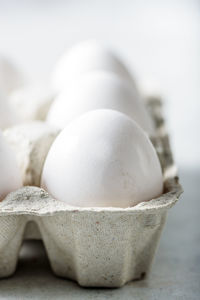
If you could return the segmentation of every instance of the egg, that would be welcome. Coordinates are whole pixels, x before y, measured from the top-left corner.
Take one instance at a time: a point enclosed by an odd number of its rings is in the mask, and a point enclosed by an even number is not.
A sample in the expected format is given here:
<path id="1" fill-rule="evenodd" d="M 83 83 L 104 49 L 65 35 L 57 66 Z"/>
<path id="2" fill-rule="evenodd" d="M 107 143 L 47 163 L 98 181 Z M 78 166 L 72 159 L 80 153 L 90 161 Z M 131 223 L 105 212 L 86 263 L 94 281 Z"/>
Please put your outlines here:
<path id="1" fill-rule="evenodd" d="M 153 135 L 154 131 L 153 123 L 139 94 L 130 83 L 116 75 L 105 71 L 95 71 L 89 73 L 83 77 L 75 84 L 70 88 L 60 94 L 56 99 L 52 105 L 47 116 L 47 120 L 50 124 L 62 129 L 75 118 L 88 111 L 99 109 L 113 109 L 124 113 L 133 119 L 147 132 L 151 135 Z"/>
<path id="2" fill-rule="evenodd" d="M 51 145 L 58 133 L 57 129 L 53 128 L 44 122 L 38 121 L 33 121 L 29 122 L 26 122 L 22 124 L 6 129 L 3 133 L 6 140 L 9 144 L 15 154 L 21 173 L 23 185 L 38 186 L 40 185 L 40 179 L 45 159 Z"/>
<path id="3" fill-rule="evenodd" d="M 22 183 L 21 174 L 15 158 L 14 154 L 7 143 L 6 142 L 1 132 L 0 133 L 0 201 L 1 201 L 5 198 L 7 194 L 21 187 Z"/>
<path id="4" fill-rule="evenodd" d="M 42 83 L 44 82 L 40 83 L 37 83 L 24 86 L 18 89 L 17 89 L 10 94 L 9 100 L 13 108 L 17 113 L 19 116 L 23 121 L 38 120 L 45 120 L 47 114 L 51 104 L 53 101 L 54 97 L 54 93 L 51 87 L 48 83 Z"/>
<path id="5" fill-rule="evenodd" d="M 8 100 L 4 95 L 0 93 L 0 129 L 4 129 L 18 123 L 20 120 L 13 109 L 12 108 Z"/>
<path id="6" fill-rule="evenodd" d="M 124 114 L 113 110 L 95 110 L 87 113 L 76 119 L 67 126 L 57 137 L 51 147 L 45 162 L 42 175 L 42 187 L 50 193 L 56 199 L 63 201 L 72 206 L 87 207 L 131 207 L 141 202 L 150 200 L 161 195 L 163 188 L 163 181 L 160 163 L 156 152 L 150 140 L 143 130 L 131 119 Z"/>
<path id="7" fill-rule="evenodd" d="M 20 86 L 24 84 L 24 80 L 22 75 L 15 65 L 10 61 L 6 58 L 2 56 L 0 56 L 0 90 L 6 95 L 7 95 L 12 91 Z"/>
<path id="8" fill-rule="evenodd" d="M 78 44 L 73 47 L 68 51 L 61 56 L 57 63 L 54 71 L 52 77 L 53 84 L 56 90 L 60 91 L 67 87 L 71 85 L 72 82 L 76 82 L 79 78 L 89 72 L 96 70 L 104 70 L 115 73 L 133 83 L 134 85 L 134 81 L 125 65 L 121 61 L 113 52 L 99 42 L 94 40 L 90 40 Z"/>

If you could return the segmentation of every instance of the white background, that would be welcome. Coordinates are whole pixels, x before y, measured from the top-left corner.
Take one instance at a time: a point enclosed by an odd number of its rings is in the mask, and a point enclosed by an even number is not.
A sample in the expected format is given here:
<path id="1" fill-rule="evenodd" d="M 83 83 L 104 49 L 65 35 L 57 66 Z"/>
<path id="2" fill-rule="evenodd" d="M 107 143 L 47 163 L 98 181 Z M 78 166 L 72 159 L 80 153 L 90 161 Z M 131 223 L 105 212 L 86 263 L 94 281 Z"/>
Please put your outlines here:
<path id="1" fill-rule="evenodd" d="M 175 0 L 163 1 L 99 0 L 65 0 L 48 0 L 30 0 L 6 1 L 0 0 L 0 52 L 12 58 L 22 69 L 31 81 L 49 76 L 57 57 L 66 49 L 75 43 L 88 38 L 97 38 L 116 48 L 118 52 L 125 60 L 139 79 L 149 78 L 157 81 L 160 87 L 166 104 L 165 111 L 176 159 L 179 166 L 196 167 L 200 166 L 200 145 L 199 141 L 200 109 L 200 5 L 198 0 Z"/>

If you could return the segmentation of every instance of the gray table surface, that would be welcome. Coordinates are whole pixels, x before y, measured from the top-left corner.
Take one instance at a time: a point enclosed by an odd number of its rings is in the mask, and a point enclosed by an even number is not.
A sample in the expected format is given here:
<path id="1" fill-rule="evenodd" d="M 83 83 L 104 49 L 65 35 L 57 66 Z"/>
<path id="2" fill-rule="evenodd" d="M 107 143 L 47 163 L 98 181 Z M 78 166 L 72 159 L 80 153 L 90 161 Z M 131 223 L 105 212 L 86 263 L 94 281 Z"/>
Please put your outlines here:
<path id="1" fill-rule="evenodd" d="M 21 251 L 17 270 L 13 277 L 8 279 L 0 280 L 0 299 L 88 299 L 163 299 L 192 299 L 200 299 L 200 232 L 199 228 L 200 218 L 200 204 L 198 192 L 198 185 L 200 181 L 200 171 L 192 169 L 180 169 L 181 180 L 185 191 L 178 204 L 169 212 L 166 226 L 162 235 L 160 243 L 149 278 L 139 281 L 132 282 L 119 289 L 88 289 L 80 287 L 74 282 L 58 278 L 52 274 L 43 246 L 41 242 L 25 242 Z"/>

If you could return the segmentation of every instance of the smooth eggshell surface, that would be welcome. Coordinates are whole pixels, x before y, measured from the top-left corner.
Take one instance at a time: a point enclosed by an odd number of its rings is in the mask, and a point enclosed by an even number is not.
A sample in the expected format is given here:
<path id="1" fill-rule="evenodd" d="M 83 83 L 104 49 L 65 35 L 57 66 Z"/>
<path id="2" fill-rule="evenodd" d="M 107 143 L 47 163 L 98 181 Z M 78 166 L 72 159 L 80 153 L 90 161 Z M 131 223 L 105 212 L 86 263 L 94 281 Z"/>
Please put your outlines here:
<path id="1" fill-rule="evenodd" d="M 115 73 L 131 82 L 134 84 L 133 80 L 129 72 L 125 66 L 116 55 L 112 53 L 109 49 L 100 43 L 96 41 L 90 41 L 90 40 L 81 43 L 73 47 L 62 56 L 58 61 L 56 65 L 55 69 L 53 73 L 53 84 L 56 90 L 60 91 L 71 85 L 72 82 L 76 82 L 81 76 L 89 72 L 96 70 L 103 70 Z"/>
<path id="2" fill-rule="evenodd" d="M 155 197 L 161 195 L 163 188 L 163 181 L 160 163 L 155 150 L 149 139 L 145 133 L 135 122 L 125 115 L 116 111 L 110 110 L 96 110 L 85 114 L 71 123 L 58 136 L 52 145 L 45 161 L 42 177 L 42 187 L 58 200 L 65 201 L 68 205 L 84 207 L 126 207 L 133 206 L 141 202 L 150 200 Z"/>
<path id="3" fill-rule="evenodd" d="M 2 201 L 8 193 L 14 191 L 22 186 L 22 183 L 21 174 L 15 158 L 14 154 L 4 139 L 4 138 L 1 132 L 0 133 L 0 201 Z"/>
<path id="4" fill-rule="evenodd" d="M 96 71 L 89 73 L 83 77 L 75 84 L 57 97 L 50 109 L 47 118 L 49 123 L 62 129 L 75 118 L 88 111 L 99 109 L 113 109 L 124 113 L 133 119 L 147 132 L 153 136 L 154 130 L 153 123 L 139 94 L 130 83 L 116 75 L 115 74 L 103 71 Z"/>

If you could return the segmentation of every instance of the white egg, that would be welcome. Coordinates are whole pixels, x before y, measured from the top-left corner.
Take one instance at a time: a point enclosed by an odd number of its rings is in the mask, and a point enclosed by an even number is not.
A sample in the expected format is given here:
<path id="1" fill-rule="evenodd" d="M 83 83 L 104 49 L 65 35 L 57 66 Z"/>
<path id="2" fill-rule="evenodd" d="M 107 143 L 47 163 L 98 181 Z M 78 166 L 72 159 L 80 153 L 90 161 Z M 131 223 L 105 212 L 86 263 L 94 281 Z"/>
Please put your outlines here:
<path id="1" fill-rule="evenodd" d="M 73 47 L 60 58 L 55 68 L 53 75 L 53 84 L 55 89 L 59 91 L 71 85 L 72 82 L 76 82 L 81 76 L 91 71 L 98 70 L 103 70 L 115 73 L 124 78 L 130 81 L 134 84 L 133 80 L 129 72 L 125 66 L 116 55 L 112 53 L 109 49 L 100 43 L 96 41 L 90 41 L 90 40 L 81 43 Z"/>
<path id="2" fill-rule="evenodd" d="M 3 133 L 6 140 L 9 144 L 15 154 L 21 173 L 22 177 L 23 185 L 40 186 L 40 180 L 44 162 L 50 147 L 55 138 L 58 134 L 58 132 L 55 128 L 51 128 L 46 122 L 36 121 L 26 122 L 23 124 L 6 129 Z"/>
<path id="3" fill-rule="evenodd" d="M 45 120 L 47 114 L 51 104 L 52 103 L 55 96 L 51 86 L 45 83 L 38 83 L 36 84 L 28 85 L 15 90 L 16 91 L 12 92 L 9 98 L 11 105 L 23 121 L 36 120 Z"/>
<path id="4" fill-rule="evenodd" d="M 5 198 L 7 194 L 21 187 L 22 183 L 21 174 L 15 158 L 14 154 L 7 143 L 6 142 L 1 132 L 0 133 L 0 201 L 1 201 Z"/>
<path id="5" fill-rule="evenodd" d="M 47 120 L 50 124 L 62 129 L 75 118 L 88 111 L 99 109 L 113 109 L 124 113 L 135 120 L 145 131 L 152 135 L 153 135 L 154 131 L 153 123 L 139 94 L 130 83 L 116 75 L 105 71 L 96 71 L 89 73 L 80 79 L 76 84 L 72 85 L 71 89 L 66 89 L 66 91 L 60 94 L 56 99 L 50 108 L 47 118 Z"/>
<path id="6" fill-rule="evenodd" d="M 24 81 L 24 80 L 22 77 L 22 75 L 14 65 L 6 58 L 2 56 L 0 56 L 0 90 L 6 95 L 7 95 L 12 91 L 22 85 L 23 85 Z"/>
<path id="7" fill-rule="evenodd" d="M 42 187 L 58 200 L 65 201 L 68 205 L 84 207 L 126 207 L 133 206 L 141 202 L 150 200 L 155 197 L 161 195 L 163 188 L 163 181 L 160 163 L 155 150 L 149 139 L 143 130 L 132 120 L 124 114 L 111 110 L 97 110 L 86 113 L 69 124 L 58 136 L 52 145 L 46 159 L 42 175 Z"/>
<path id="8" fill-rule="evenodd" d="M 0 93 L 0 127 L 1 129 L 5 129 L 6 128 L 14 125 L 18 123 L 19 121 L 19 119 L 15 112 L 12 108 L 6 97 Z"/>

